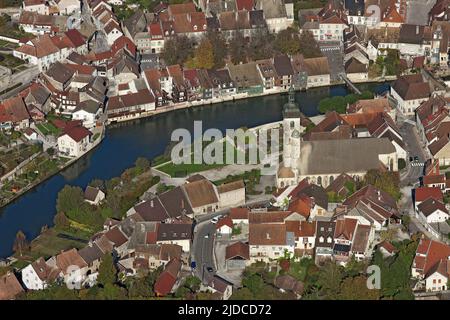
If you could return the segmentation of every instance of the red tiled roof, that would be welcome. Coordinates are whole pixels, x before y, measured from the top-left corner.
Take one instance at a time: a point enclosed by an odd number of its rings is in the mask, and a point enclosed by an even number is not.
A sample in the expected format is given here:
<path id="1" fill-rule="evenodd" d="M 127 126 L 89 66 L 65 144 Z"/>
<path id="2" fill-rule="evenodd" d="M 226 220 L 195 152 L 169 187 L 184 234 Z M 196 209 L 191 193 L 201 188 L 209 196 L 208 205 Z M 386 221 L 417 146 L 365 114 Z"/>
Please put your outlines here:
<path id="1" fill-rule="evenodd" d="M 443 243 L 432 240 L 425 238 L 421 238 L 420 242 L 416 251 L 416 255 L 413 264 L 414 267 L 418 269 L 423 275 L 427 275 L 431 269 L 435 267 L 439 263 L 441 259 L 447 259 L 450 255 L 450 246 Z"/>
<path id="2" fill-rule="evenodd" d="M 225 258 L 226 260 L 240 258 L 247 260 L 249 259 L 249 245 L 242 242 L 237 242 L 235 243 L 230 245 L 226 247 L 226 253 Z"/>
<path id="3" fill-rule="evenodd" d="M 429 198 L 433 198 L 436 200 L 442 201 L 443 199 L 442 191 L 437 187 L 422 187 L 415 189 L 415 202 L 421 202 L 426 200 Z"/>
<path id="4" fill-rule="evenodd" d="M 73 127 L 65 131 L 65 135 L 66 134 L 74 140 L 74 141 L 79 142 L 85 138 L 86 137 L 92 135 L 92 131 L 91 133 L 89 130 L 82 126 L 75 126 L 77 127 Z"/>
<path id="5" fill-rule="evenodd" d="M 248 219 L 249 215 L 249 209 L 245 208 L 231 208 L 230 211 L 229 217 L 234 220 L 239 220 Z"/>
<path id="6" fill-rule="evenodd" d="M 216 229 L 220 229 L 223 226 L 230 226 L 228 227 L 233 228 L 233 223 L 232 219 L 228 216 L 219 220 L 216 225 Z"/>

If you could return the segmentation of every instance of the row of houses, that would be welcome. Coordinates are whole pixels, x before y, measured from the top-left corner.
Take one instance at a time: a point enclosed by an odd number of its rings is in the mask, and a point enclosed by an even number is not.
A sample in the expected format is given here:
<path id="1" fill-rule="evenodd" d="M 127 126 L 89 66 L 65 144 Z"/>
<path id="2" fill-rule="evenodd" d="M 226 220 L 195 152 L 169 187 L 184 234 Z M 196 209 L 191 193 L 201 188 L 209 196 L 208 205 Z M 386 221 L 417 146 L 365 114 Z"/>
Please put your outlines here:
<path id="1" fill-rule="evenodd" d="M 279 200 L 287 195 L 288 203 L 286 210 L 281 211 L 241 208 L 235 208 L 231 210 L 229 215 L 218 222 L 216 226 L 217 232 L 222 234 L 230 233 L 233 226 L 245 226 L 248 231 L 248 241 L 243 241 L 231 244 L 226 250 L 226 261 L 228 269 L 240 268 L 257 261 L 272 262 L 287 256 L 293 257 L 312 256 L 318 265 L 330 258 L 340 264 L 345 264 L 352 257 L 358 260 L 369 259 L 375 246 L 375 235 L 386 228 L 392 223 L 398 223 L 399 217 L 396 202 L 390 195 L 370 185 L 363 188 L 351 195 L 338 207 L 334 207 L 328 204 L 326 191 L 320 187 L 304 180 L 292 189 L 287 189 L 274 197 Z"/>
<path id="2" fill-rule="evenodd" d="M 194 175 L 183 185 L 137 204 L 127 212 L 127 217 L 122 221 L 111 219 L 105 221 L 103 230 L 92 237 L 88 245 L 84 248 L 79 250 L 75 249 L 64 251 L 46 260 L 41 257 L 21 270 L 21 276 L 22 282 L 27 290 L 43 290 L 56 281 L 60 281 L 72 289 L 77 288 L 89 287 L 95 284 L 100 264 L 104 256 L 112 254 L 119 270 L 124 276 L 134 276 L 141 270 L 147 271 L 162 268 L 162 272 L 155 282 L 155 293 L 159 296 L 169 295 L 178 279 L 183 265 L 187 266 L 191 248 L 193 233 L 193 218 L 199 215 L 235 206 L 245 204 L 245 187 L 242 181 L 225 184 L 217 187 L 200 175 Z M 99 205 L 106 195 L 98 188 L 88 187 L 85 192 L 85 200 L 92 205 Z M 230 284 L 220 278 L 214 277 L 210 279 L 211 291 L 216 292 L 221 291 L 221 286 L 225 285 L 224 290 L 228 292 Z"/>

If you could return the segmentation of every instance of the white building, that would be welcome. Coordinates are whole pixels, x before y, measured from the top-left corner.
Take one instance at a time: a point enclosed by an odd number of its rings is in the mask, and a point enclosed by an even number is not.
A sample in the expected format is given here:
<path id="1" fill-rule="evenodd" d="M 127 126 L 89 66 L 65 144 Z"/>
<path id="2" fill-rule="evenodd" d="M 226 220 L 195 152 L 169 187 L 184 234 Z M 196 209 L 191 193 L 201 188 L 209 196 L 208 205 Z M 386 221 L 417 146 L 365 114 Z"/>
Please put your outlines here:
<path id="1" fill-rule="evenodd" d="M 90 141 L 90 137 L 92 134 L 89 130 L 81 126 L 79 126 L 70 129 L 67 131 L 57 139 L 58 149 L 59 153 L 64 156 L 75 157 L 79 157 L 87 151 Z"/>
<path id="2" fill-rule="evenodd" d="M 42 257 L 37 260 L 31 264 L 21 270 L 22 280 L 24 284 L 28 290 L 43 290 L 47 288 L 52 282 L 56 280 L 60 273 L 60 270 L 47 264 Z"/>

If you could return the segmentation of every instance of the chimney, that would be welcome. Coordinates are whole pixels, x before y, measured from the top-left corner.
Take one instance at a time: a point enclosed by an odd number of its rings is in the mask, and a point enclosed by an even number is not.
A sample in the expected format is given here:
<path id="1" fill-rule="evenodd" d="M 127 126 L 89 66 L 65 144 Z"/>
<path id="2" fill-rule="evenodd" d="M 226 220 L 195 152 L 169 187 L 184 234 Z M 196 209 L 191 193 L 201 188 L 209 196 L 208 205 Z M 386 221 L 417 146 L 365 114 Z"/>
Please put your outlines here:
<path id="1" fill-rule="evenodd" d="M 268 233 L 266 233 L 266 239 L 268 240 L 272 239 L 270 237 L 270 234 Z"/>
<path id="2" fill-rule="evenodd" d="M 419 35 L 420 30 L 420 26 L 418 24 L 416 27 L 416 35 Z"/>
<path id="3" fill-rule="evenodd" d="M 154 206 L 154 202 L 155 201 L 151 200 L 150 205 L 153 209 Z"/>
<path id="4" fill-rule="evenodd" d="M 181 199 L 181 208 L 184 209 L 185 207 L 184 203 L 184 199 Z"/>

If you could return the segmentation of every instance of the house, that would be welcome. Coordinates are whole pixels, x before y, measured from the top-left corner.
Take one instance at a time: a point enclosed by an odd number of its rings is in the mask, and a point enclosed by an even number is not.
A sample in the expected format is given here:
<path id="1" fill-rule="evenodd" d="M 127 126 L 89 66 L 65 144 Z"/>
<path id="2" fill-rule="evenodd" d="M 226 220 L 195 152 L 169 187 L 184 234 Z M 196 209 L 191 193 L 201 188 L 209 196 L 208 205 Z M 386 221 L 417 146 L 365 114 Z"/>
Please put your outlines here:
<path id="1" fill-rule="evenodd" d="M 77 126 L 69 129 L 62 134 L 57 140 L 58 146 L 58 150 L 61 155 L 78 158 L 87 151 L 90 143 L 90 138 L 92 134 L 89 130 L 82 126 Z"/>
<path id="2" fill-rule="evenodd" d="M 41 0 L 26 0 L 22 2 L 22 10 L 25 11 L 30 12 L 34 12 L 43 15 L 49 15 L 49 4 L 47 1 Z"/>
<path id="3" fill-rule="evenodd" d="M 416 216 L 426 225 L 432 223 L 444 222 L 449 219 L 449 214 L 447 209 L 444 203 L 431 197 L 420 203 L 417 207 L 417 211 Z"/>
<path id="4" fill-rule="evenodd" d="M 345 62 L 344 66 L 345 72 L 348 78 L 351 82 L 363 82 L 367 80 L 368 78 L 368 64 L 363 63 L 361 62 L 357 59 L 353 57 L 351 58 Z"/>
<path id="5" fill-rule="evenodd" d="M 416 285 L 415 289 L 424 289 L 428 292 L 439 291 L 443 291 L 447 289 L 447 286 L 449 277 L 447 264 L 450 256 L 450 246 L 443 243 L 428 239 L 424 237 L 420 239 L 420 241 L 416 251 L 412 266 L 412 277 L 419 280 L 418 284 Z"/>
<path id="6" fill-rule="evenodd" d="M 155 103 L 156 105 L 155 97 L 150 91 L 146 89 L 142 89 L 135 93 L 131 93 L 123 95 L 115 96 L 109 98 L 106 108 L 106 112 L 108 116 L 108 121 L 113 122 L 118 122 L 141 117 L 142 116 L 149 115 L 150 112 L 156 108 Z"/>
<path id="7" fill-rule="evenodd" d="M 342 5 L 340 1 L 339 2 L 331 0 L 317 13 L 317 16 L 313 20 L 319 21 L 319 28 L 320 32 L 319 41 L 342 41 L 344 36 L 344 31 L 347 27 L 347 18 Z"/>
<path id="8" fill-rule="evenodd" d="M 78 252 L 81 257 L 87 265 L 88 270 L 86 276 L 86 280 L 85 285 L 90 287 L 95 285 L 97 279 L 99 267 L 100 267 L 101 261 L 105 254 L 95 242 L 94 243 L 90 242 L 87 246 L 79 250 Z"/>
<path id="9" fill-rule="evenodd" d="M 370 247 L 374 240 L 375 236 L 375 229 L 370 225 L 362 224 L 359 222 L 356 228 L 356 230 L 352 241 L 352 245 L 350 251 L 351 256 L 355 257 L 356 260 L 360 261 L 369 258 Z"/>
<path id="10" fill-rule="evenodd" d="M 173 244 L 178 245 L 182 247 L 183 252 L 188 253 L 190 252 L 190 250 L 192 239 L 192 223 L 171 223 L 169 224 L 163 223 L 158 224 L 157 233 L 156 244 Z"/>
<path id="11" fill-rule="evenodd" d="M 288 1 L 282 0 L 275 2 L 271 0 L 256 0 L 255 3 L 254 9 L 263 11 L 268 30 L 272 33 L 277 33 L 281 31 L 286 29 L 292 25 L 294 21 L 294 7 L 292 2 Z"/>
<path id="12" fill-rule="evenodd" d="M 351 249 L 356 230 L 358 223 L 358 219 L 351 217 L 345 217 L 342 219 L 337 219 L 335 227 L 334 239 L 333 252 L 333 257 L 338 263 L 345 264 L 348 260 L 351 255 Z"/>
<path id="13" fill-rule="evenodd" d="M 413 115 L 415 111 L 419 106 L 423 102 L 429 99 L 431 92 L 430 85 L 426 82 L 424 80 L 421 74 L 414 74 L 399 77 L 394 83 L 391 88 L 390 94 L 396 103 L 397 109 L 406 115 Z"/>
<path id="14" fill-rule="evenodd" d="M 11 272 L 7 272 L 6 274 L 0 277 L 0 300 L 12 300 L 15 298 L 24 291 L 21 285 L 15 275 Z"/>
<path id="15" fill-rule="evenodd" d="M 234 208 L 230 209 L 229 217 L 232 219 L 234 225 L 235 224 L 248 224 L 249 214 L 249 209 L 247 208 Z"/>
<path id="16" fill-rule="evenodd" d="M 233 230 L 233 222 L 231 218 L 229 217 L 224 217 L 218 221 L 215 227 L 216 227 L 216 232 L 220 235 L 231 235 Z"/>
<path id="17" fill-rule="evenodd" d="M 56 266 L 61 270 L 64 280 L 64 281 L 68 288 L 75 288 L 80 289 L 86 279 L 87 274 L 88 270 L 88 265 L 79 254 L 76 248 L 65 251 L 63 251 L 56 256 Z"/>
<path id="18" fill-rule="evenodd" d="M 430 198 L 439 201 L 443 202 L 443 195 L 441 190 L 437 187 L 431 187 L 433 188 L 425 187 L 420 187 L 415 189 L 414 189 L 413 193 L 414 207 L 416 211 L 418 210 L 418 206 L 423 202 Z"/>
<path id="19" fill-rule="evenodd" d="M 319 57 L 317 58 L 308 58 L 303 60 L 302 70 L 307 73 L 307 88 L 310 88 L 320 86 L 326 86 L 330 85 L 330 70 L 327 57 Z"/>
<path id="20" fill-rule="evenodd" d="M 28 290 L 43 290 L 47 288 L 51 284 L 59 277 L 61 270 L 54 266 L 47 264 L 45 260 L 41 257 L 21 270 L 21 274 L 23 283 Z"/>
<path id="21" fill-rule="evenodd" d="M 430 37 L 431 37 L 430 33 L 427 27 L 418 25 L 410 24 L 403 24 L 400 29 L 399 41 L 398 46 L 400 52 L 403 57 L 411 59 L 416 57 L 425 55 L 431 51 Z"/>
<path id="22" fill-rule="evenodd" d="M 219 199 L 216 188 L 208 179 L 202 179 L 197 181 L 186 183 L 182 187 L 189 201 L 191 207 L 194 213 L 194 217 L 200 215 L 217 211 L 220 207 Z"/>
<path id="23" fill-rule="evenodd" d="M 101 190 L 99 188 L 95 188 L 90 186 L 87 186 L 85 191 L 84 193 L 84 197 L 85 201 L 93 205 L 99 205 L 105 198 L 105 193 Z"/>
<path id="24" fill-rule="evenodd" d="M 154 289 L 156 296 L 161 297 L 167 296 L 172 290 L 178 278 L 178 275 L 180 271 L 182 266 L 182 262 L 178 259 L 174 258 L 168 262 L 163 271 L 156 280 L 154 285 Z"/>
<path id="25" fill-rule="evenodd" d="M 326 260 L 331 259 L 333 255 L 334 239 L 335 230 L 336 226 L 336 221 L 317 221 L 316 226 L 316 231 L 315 254 L 315 264 L 322 264 Z"/>
<path id="26" fill-rule="evenodd" d="M 128 238 L 127 236 L 122 229 L 122 225 L 119 225 L 112 228 L 106 232 L 104 234 L 105 239 L 106 239 L 112 244 L 113 250 L 117 255 L 117 256 L 122 257 L 127 252 Z"/>
<path id="27" fill-rule="evenodd" d="M 227 300 L 231 297 L 232 293 L 233 284 L 230 282 L 215 274 L 207 280 L 207 289 L 213 293 L 213 295 L 217 295 L 219 300 Z"/>
<path id="28" fill-rule="evenodd" d="M 50 83 L 52 87 L 59 91 L 67 91 L 70 87 L 71 81 L 75 73 L 72 69 L 59 62 L 55 62 L 55 63 L 51 65 L 49 69 L 44 73 L 46 80 Z"/>
<path id="29" fill-rule="evenodd" d="M 252 62 L 243 64 L 236 65 L 228 64 L 227 68 L 234 83 L 238 93 L 247 93 L 248 95 L 252 95 L 259 94 L 263 93 L 264 88 L 264 84 L 259 72 L 256 62 Z"/>
<path id="30" fill-rule="evenodd" d="M 293 256 L 295 247 L 295 237 L 293 232 L 288 232 L 285 223 L 249 223 L 249 250 L 250 260 L 252 263 L 258 261 L 270 262 L 271 260 L 278 259 L 288 254 Z"/>
<path id="31" fill-rule="evenodd" d="M 236 207 L 245 204 L 246 195 L 244 181 L 240 180 L 235 182 L 225 183 L 217 187 L 217 191 L 219 196 L 220 207 L 224 208 L 229 207 Z"/>
<path id="32" fill-rule="evenodd" d="M 295 246 L 295 256 L 313 256 L 316 239 L 316 221 L 311 222 L 307 221 L 287 221 L 286 223 L 288 231 L 294 232 L 296 245 Z"/>
<path id="33" fill-rule="evenodd" d="M 72 120 L 81 120 L 84 127 L 91 128 L 95 127 L 97 119 L 98 119 L 102 111 L 101 104 L 92 100 L 87 100 L 79 103 L 75 109 L 72 114 Z"/>
<path id="34" fill-rule="evenodd" d="M 276 76 L 275 77 L 275 86 L 280 88 L 286 90 L 291 87 L 292 79 L 294 74 L 294 70 L 292 66 L 290 58 L 286 55 L 278 55 L 273 58 L 273 64 L 275 71 Z"/>
<path id="35" fill-rule="evenodd" d="M 9 130 L 13 128 L 16 130 L 24 129 L 29 127 L 31 117 L 22 97 L 18 96 L 11 98 L 7 99 L 0 103 L 0 128 L 3 129 Z"/>
<path id="36" fill-rule="evenodd" d="M 355 187 L 355 183 L 354 179 L 350 176 L 344 173 L 340 175 L 335 179 L 330 184 L 325 190 L 329 196 L 329 194 L 331 194 L 335 196 L 343 199 L 347 197 L 349 194 L 353 192 Z"/>
<path id="37" fill-rule="evenodd" d="M 236 242 L 226 247 L 225 258 L 227 270 L 243 270 L 249 262 L 249 245 L 242 242 Z"/>
<path id="38" fill-rule="evenodd" d="M 81 12 L 81 2 L 78 0 L 57 0 L 56 2 L 59 10 L 59 13 L 65 15 L 73 15 L 74 13 Z M 72 29 L 75 30 L 77 29 Z"/>
<path id="39" fill-rule="evenodd" d="M 38 136 L 37 132 L 30 128 L 26 128 L 23 133 L 24 137 L 29 140 L 32 141 L 38 140 L 39 134 Z"/>

